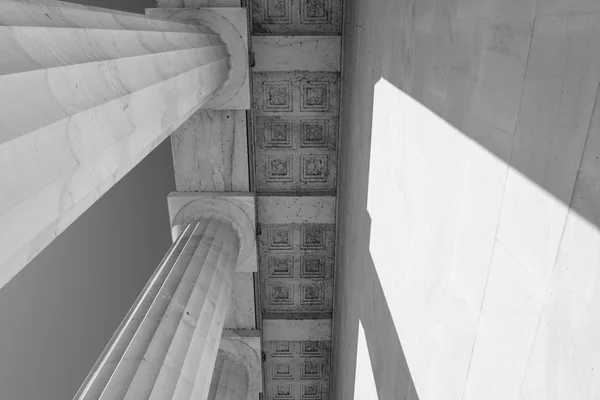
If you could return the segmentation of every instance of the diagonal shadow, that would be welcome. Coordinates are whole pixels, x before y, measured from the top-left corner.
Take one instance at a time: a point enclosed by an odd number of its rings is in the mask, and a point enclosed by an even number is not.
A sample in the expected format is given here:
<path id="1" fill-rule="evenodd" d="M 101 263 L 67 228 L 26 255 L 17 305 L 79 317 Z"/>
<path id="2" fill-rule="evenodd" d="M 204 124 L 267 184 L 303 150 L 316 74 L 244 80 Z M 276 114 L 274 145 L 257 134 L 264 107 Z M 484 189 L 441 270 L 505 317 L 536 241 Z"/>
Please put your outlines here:
<path id="1" fill-rule="evenodd" d="M 553 229 L 561 230 L 570 209 L 600 228 L 600 105 L 597 99 L 600 92 L 600 59 L 594 56 L 600 52 L 600 33 L 593 26 L 572 28 L 588 17 L 574 15 L 568 4 L 549 15 L 539 15 L 543 10 L 532 0 L 526 0 L 509 10 L 521 14 L 517 17 L 488 10 L 467 9 L 461 0 L 437 1 L 379 0 L 381 29 L 371 35 L 369 46 L 375 54 L 374 75 L 382 77 L 508 165 L 507 194 L 515 197 L 524 207 L 517 211 L 535 213 L 536 206 L 543 207 L 554 201 L 563 203 Z M 524 193 L 518 193 L 516 176 L 521 175 L 529 186 Z M 600 21 L 600 14 L 596 10 L 595 18 Z"/>
<path id="2" fill-rule="evenodd" d="M 536 15 L 535 0 L 513 3 L 524 8 L 512 16 L 485 14 L 491 9 L 483 10 L 461 6 L 461 0 L 346 0 L 342 95 L 342 115 L 338 196 L 338 237 L 334 329 L 333 398 L 352 399 L 352 374 L 355 364 L 359 319 L 364 326 L 378 391 L 380 398 L 401 398 L 412 381 L 390 312 L 369 248 L 370 222 L 367 205 L 373 112 L 374 84 L 382 78 L 451 126 L 461 135 L 487 151 L 507 167 L 503 196 L 517 228 L 527 228 L 524 240 L 554 230 L 556 253 L 568 214 L 576 213 L 595 227 L 600 227 L 600 102 L 596 101 L 600 82 L 600 58 L 600 33 L 593 27 L 570 30 L 584 14 L 573 15 L 568 8 L 550 16 Z M 393 365 L 391 353 L 403 361 Z M 436 171 L 441 177 L 447 172 L 442 166 Z M 396 184 L 390 170 L 389 185 Z"/>

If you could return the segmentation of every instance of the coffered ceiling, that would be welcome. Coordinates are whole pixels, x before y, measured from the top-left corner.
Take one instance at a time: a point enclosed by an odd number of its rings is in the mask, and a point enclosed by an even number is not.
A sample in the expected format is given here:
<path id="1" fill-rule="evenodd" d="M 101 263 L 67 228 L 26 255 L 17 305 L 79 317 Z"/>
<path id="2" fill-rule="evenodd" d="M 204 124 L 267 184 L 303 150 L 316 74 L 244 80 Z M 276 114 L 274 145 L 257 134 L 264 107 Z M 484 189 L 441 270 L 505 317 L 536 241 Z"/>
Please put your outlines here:
<path id="1" fill-rule="evenodd" d="M 265 399 L 329 399 L 331 351 L 331 321 L 333 309 L 333 283 L 335 259 L 335 215 L 340 103 L 341 0 L 253 0 L 251 5 L 252 47 L 255 62 L 252 70 L 251 167 L 255 169 L 253 185 L 257 193 L 257 207 L 260 304 L 264 338 L 263 349 L 264 355 Z M 315 321 L 325 322 L 328 328 L 324 331 Z M 293 337 L 283 335 L 281 330 L 295 332 Z"/>

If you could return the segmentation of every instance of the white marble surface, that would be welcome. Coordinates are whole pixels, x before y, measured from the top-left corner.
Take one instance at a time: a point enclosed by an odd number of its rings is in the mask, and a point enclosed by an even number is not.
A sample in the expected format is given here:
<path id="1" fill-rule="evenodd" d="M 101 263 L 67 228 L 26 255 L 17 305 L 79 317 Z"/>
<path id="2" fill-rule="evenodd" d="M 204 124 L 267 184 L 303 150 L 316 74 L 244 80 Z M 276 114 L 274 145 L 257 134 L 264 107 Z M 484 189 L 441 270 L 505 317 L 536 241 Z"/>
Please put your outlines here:
<path id="1" fill-rule="evenodd" d="M 260 331 L 228 330 L 224 330 L 219 347 L 220 354 L 243 364 L 246 369 L 248 378 L 247 385 L 247 400 L 259 400 L 259 393 L 263 392 L 262 355 Z"/>
<path id="2" fill-rule="evenodd" d="M 299 70 L 308 71 L 340 71 L 341 63 L 341 36 L 252 36 L 252 51 L 254 55 L 254 62 L 253 71 L 295 71 Z"/>
<path id="3" fill-rule="evenodd" d="M 176 188 L 180 192 L 249 192 L 248 152 L 246 116 L 245 111 L 239 110 L 224 111 L 218 110 L 198 110 L 171 135 Z"/>
<path id="4" fill-rule="evenodd" d="M 595 316 L 600 311 L 598 263 L 600 200 L 600 107 L 597 99 L 600 80 L 600 9 L 597 2 L 545 0 L 514 2 L 495 0 L 354 1 L 348 2 L 344 67 L 348 75 L 342 85 L 343 106 L 339 198 L 340 227 L 334 323 L 334 399 L 352 398 L 358 325 L 363 327 L 379 399 L 497 399 L 594 399 L 600 397 L 600 360 L 598 342 L 600 327 Z"/>
<path id="5" fill-rule="evenodd" d="M 1 27 L 0 42 L 8 51 L 21 54 L 21 63 L 2 61 L 0 69 L 1 102 L 0 113 L 0 185 L 3 189 L 0 198 L 0 285 L 1 287 L 95 201 L 211 97 L 228 76 L 228 54 L 215 36 L 197 33 L 198 28 L 171 22 L 164 23 L 137 15 L 95 9 L 49 2 L 45 9 L 26 2 L 5 1 L 1 6 L 13 11 L 2 17 L 3 23 L 15 23 L 19 27 Z M 20 25 L 37 24 L 42 9 L 47 13 L 41 28 Z M 94 29 L 71 29 L 72 26 Z M 164 30 L 175 28 L 174 34 Z"/>
<path id="6" fill-rule="evenodd" d="M 211 374 L 205 373 L 213 369 L 220 343 L 225 317 L 231 304 L 232 282 L 240 243 L 233 225 L 223 218 L 211 215 L 185 228 L 180 239 L 176 241 L 125 319 L 75 398 L 80 399 L 106 399 L 143 398 L 152 399 L 181 398 L 206 398 L 211 382 Z"/>
<path id="7" fill-rule="evenodd" d="M 247 9 L 240 7 L 215 7 L 193 9 L 169 8 L 145 9 L 146 15 L 159 19 L 186 22 L 208 26 L 212 31 L 217 32 L 226 45 L 230 55 L 230 69 L 227 81 L 202 108 L 209 109 L 234 110 L 250 110 L 250 81 L 248 57 L 248 22 Z"/>
<path id="8" fill-rule="evenodd" d="M 266 319 L 263 322 L 263 338 L 264 342 L 282 340 L 292 341 L 315 340 L 324 341 L 331 340 L 331 320 L 325 319 L 295 320 L 287 319 L 288 320 Z"/>
<path id="9" fill-rule="evenodd" d="M 295 223 L 299 224 L 316 223 L 331 224 L 335 223 L 335 196 L 260 196 L 256 198 L 257 206 L 257 218 L 259 222 L 263 224 L 284 223 L 292 224 Z"/>

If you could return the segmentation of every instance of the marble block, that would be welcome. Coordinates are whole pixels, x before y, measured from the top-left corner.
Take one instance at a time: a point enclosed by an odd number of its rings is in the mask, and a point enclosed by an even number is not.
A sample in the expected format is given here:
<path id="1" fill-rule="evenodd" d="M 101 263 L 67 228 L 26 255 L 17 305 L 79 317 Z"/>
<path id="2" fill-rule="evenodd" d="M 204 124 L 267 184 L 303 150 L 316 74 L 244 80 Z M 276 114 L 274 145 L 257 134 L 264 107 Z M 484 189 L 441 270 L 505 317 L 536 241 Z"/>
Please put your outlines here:
<path id="1" fill-rule="evenodd" d="M 176 188 L 180 192 L 247 192 L 249 188 L 248 154 L 246 112 L 242 110 L 204 110 L 200 109 L 194 114 L 180 127 L 171 135 Z"/>

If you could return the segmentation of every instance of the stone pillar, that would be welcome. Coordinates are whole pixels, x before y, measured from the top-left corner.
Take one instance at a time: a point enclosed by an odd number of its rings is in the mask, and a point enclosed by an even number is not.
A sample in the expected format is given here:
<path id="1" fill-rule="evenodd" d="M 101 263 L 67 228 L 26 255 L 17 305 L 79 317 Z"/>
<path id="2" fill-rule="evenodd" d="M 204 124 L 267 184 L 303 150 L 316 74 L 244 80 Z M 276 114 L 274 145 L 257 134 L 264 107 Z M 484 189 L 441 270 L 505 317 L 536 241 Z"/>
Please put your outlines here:
<path id="1" fill-rule="evenodd" d="M 208 400 L 247 400 L 248 388 L 249 380 L 247 368 L 242 362 L 229 359 L 223 352 L 219 351 L 213 374 Z"/>
<path id="2" fill-rule="evenodd" d="M 205 400 L 209 392 L 212 374 L 223 330 L 223 326 L 231 301 L 232 281 L 240 250 L 240 238 L 237 230 L 231 222 L 215 213 L 209 213 L 199 217 L 199 221 L 187 224 L 155 273 L 75 398 L 82 400 L 118 400 L 149 399 L 153 400 L 184 399 Z"/>
<path id="3" fill-rule="evenodd" d="M 243 64 L 247 56 L 234 27 L 222 15 L 206 10 L 198 11 L 199 18 L 188 23 L 168 21 L 141 15 L 46 0 L 30 1 L 0 0 L 0 170 L 0 288 L 51 241 L 193 113 L 205 104 L 215 108 L 235 94 L 245 69 L 232 74 L 233 66 Z M 228 43 L 236 37 L 235 45 Z"/>

